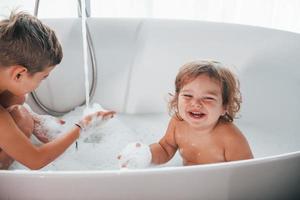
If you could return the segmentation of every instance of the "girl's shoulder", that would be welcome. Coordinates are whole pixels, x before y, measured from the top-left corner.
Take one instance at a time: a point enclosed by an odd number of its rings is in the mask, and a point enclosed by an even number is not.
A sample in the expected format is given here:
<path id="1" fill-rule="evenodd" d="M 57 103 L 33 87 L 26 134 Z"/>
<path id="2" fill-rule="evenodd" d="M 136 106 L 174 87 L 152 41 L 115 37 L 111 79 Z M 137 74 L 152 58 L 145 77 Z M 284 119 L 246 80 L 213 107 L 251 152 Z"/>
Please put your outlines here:
<path id="1" fill-rule="evenodd" d="M 223 143 L 225 147 L 229 147 L 231 148 L 239 146 L 244 146 L 244 144 L 247 144 L 247 140 L 243 133 L 242 132 L 234 123 L 230 122 L 226 122 L 218 125 L 217 136 L 222 143 Z"/>
<path id="2" fill-rule="evenodd" d="M 243 137 L 243 135 L 241 131 L 234 123 L 230 122 L 220 122 L 222 123 L 218 123 L 215 129 L 215 130 L 218 135 L 219 136 L 226 139 L 236 139 L 242 137 Z"/>
<path id="3" fill-rule="evenodd" d="M 172 128 L 177 129 L 185 125 L 185 121 L 179 118 L 175 115 L 173 115 L 170 120 L 169 122 L 169 126 L 174 127 Z"/>
<path id="4" fill-rule="evenodd" d="M 184 120 L 180 118 L 176 115 L 175 114 L 171 116 L 170 123 L 178 124 L 179 123 L 183 123 L 184 121 Z"/>

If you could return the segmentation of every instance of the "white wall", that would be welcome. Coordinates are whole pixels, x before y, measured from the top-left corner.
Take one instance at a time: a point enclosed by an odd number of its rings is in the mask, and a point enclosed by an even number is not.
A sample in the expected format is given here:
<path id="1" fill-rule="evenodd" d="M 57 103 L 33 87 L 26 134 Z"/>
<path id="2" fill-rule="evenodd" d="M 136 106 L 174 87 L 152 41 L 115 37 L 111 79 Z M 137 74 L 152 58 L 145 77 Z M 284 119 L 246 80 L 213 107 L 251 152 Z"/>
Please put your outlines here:
<path id="1" fill-rule="evenodd" d="M 138 17 L 161 18 L 173 18 L 188 19 L 235 23 L 267 27 L 295 32 L 300 32 L 300 12 L 297 11 L 300 7 L 300 0 L 235 0 L 91 0 L 92 16 L 97 17 Z M 39 17 L 44 18 L 73 17 L 77 17 L 77 0 L 40 0 Z M 0 15 L 7 15 L 12 8 L 18 7 L 23 10 L 33 13 L 35 0 L 0 0 Z"/>

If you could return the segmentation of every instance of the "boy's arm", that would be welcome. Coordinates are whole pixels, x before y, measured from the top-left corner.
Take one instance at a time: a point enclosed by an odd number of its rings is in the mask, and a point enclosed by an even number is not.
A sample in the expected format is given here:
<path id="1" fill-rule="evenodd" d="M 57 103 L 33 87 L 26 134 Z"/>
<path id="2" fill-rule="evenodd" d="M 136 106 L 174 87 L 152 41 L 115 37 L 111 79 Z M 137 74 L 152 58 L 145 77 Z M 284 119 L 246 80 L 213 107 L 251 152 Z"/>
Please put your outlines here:
<path id="1" fill-rule="evenodd" d="M 33 112 L 29 106 L 25 102 L 26 98 L 25 95 L 19 96 L 14 95 L 8 91 L 5 91 L 0 94 L 0 105 L 1 105 L 9 111 L 18 126 L 21 130 L 23 132 L 29 137 L 33 133 L 40 142 L 46 143 L 50 141 L 50 139 L 48 135 L 47 136 L 48 128 L 48 127 L 43 128 L 43 126 L 41 122 L 44 118 L 43 119 L 43 115 L 39 115 Z M 19 116 L 23 116 L 25 113 L 29 113 L 31 114 L 26 115 L 34 120 L 34 127 L 38 127 L 39 129 L 37 130 L 35 129 L 28 131 L 27 124 L 29 123 L 23 124 L 24 120 L 22 120 L 21 121 Z M 57 123 L 61 125 L 65 123 L 62 120 L 56 119 Z M 46 119 L 48 120 L 55 121 L 49 117 Z M 26 118 L 22 117 L 22 119 Z"/>
<path id="2" fill-rule="evenodd" d="M 51 162 L 65 151 L 80 135 L 81 127 L 85 128 L 96 121 L 98 121 L 93 119 L 101 117 L 105 118 L 106 117 L 113 116 L 114 112 L 112 111 L 103 112 L 99 111 L 92 114 L 87 115 L 79 122 L 82 127 L 74 125 L 72 129 L 66 132 L 59 137 L 52 141 L 46 144 L 44 144 L 38 147 L 34 146 L 30 141 L 24 134 L 17 126 L 10 114 L 4 108 L 0 106 L 0 148 L 4 151 L 10 156 L 14 159 L 31 169 L 39 169 L 43 167 Z M 82 133 L 87 134 L 83 131 Z"/>
<path id="3" fill-rule="evenodd" d="M 237 127 L 232 124 L 233 125 L 230 125 L 228 130 L 226 130 L 224 135 L 225 147 L 225 157 L 226 161 L 234 161 L 239 160 L 252 159 L 253 155 L 250 147 L 245 137 L 242 133 Z"/>
<path id="4" fill-rule="evenodd" d="M 39 147 L 32 145 L 30 141 L 19 128 L 18 128 L 13 119 L 10 115 L 5 109 L 0 107 L 0 145 L 1 149 L 14 159 L 18 161 L 26 166 L 31 169 L 38 169 L 48 164 L 65 151 L 65 149 L 77 139 L 79 135 L 79 128 L 74 126 L 72 130 L 60 137 L 56 140 L 48 143 Z"/>
<path id="5" fill-rule="evenodd" d="M 177 119 L 174 117 L 173 116 L 169 123 L 166 133 L 163 138 L 158 142 L 160 143 L 155 143 L 150 145 L 150 149 L 152 154 L 152 158 L 151 162 L 154 164 L 162 164 L 167 162 L 174 156 L 176 152 L 178 147 L 175 138 L 175 130 Z"/>
<path id="6" fill-rule="evenodd" d="M 14 120 L 19 129 L 29 138 L 30 138 L 33 127 L 33 122 L 32 118 L 26 110 L 22 106 L 16 105 L 14 106 L 12 106 L 7 109 L 10 114 Z M 1 149 L 0 150 L 0 169 L 8 169 L 11 164 L 13 163 L 14 159 L 12 158 L 5 152 Z"/>
<path id="7" fill-rule="evenodd" d="M 34 127 L 34 122 L 33 118 L 24 106 L 20 105 L 13 105 L 6 109 L 14 120 L 19 129 L 29 138 L 31 137 Z"/>
<path id="8" fill-rule="evenodd" d="M 8 169 L 13 162 L 15 160 L 12 158 L 2 150 L 0 148 L 0 170 L 3 169 Z"/>

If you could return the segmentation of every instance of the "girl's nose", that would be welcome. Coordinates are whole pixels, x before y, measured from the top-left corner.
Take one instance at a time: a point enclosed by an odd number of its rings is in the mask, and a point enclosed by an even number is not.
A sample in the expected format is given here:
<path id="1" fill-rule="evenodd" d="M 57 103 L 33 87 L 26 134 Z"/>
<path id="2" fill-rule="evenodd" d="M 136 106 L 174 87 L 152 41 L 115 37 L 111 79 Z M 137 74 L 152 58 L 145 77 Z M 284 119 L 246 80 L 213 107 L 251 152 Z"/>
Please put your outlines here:
<path id="1" fill-rule="evenodd" d="M 192 102 L 192 106 L 198 108 L 202 108 L 203 106 L 203 102 L 200 100 L 195 100 Z"/>

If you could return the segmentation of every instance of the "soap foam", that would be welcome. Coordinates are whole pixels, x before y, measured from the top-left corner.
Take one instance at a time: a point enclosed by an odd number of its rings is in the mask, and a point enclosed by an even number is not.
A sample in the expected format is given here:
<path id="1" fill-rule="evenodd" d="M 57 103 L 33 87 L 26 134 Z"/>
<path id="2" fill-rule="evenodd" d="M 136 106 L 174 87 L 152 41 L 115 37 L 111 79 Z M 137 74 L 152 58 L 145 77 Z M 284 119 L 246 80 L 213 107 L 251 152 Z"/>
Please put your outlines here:
<path id="1" fill-rule="evenodd" d="M 40 115 L 39 118 L 39 123 L 35 123 L 34 126 L 34 132 L 39 135 L 45 135 L 43 136 L 49 139 L 49 141 L 50 141 L 54 139 L 60 135 L 63 131 L 64 129 L 64 125 L 60 123 L 58 119 L 51 116 L 45 115 Z"/>
<path id="2" fill-rule="evenodd" d="M 89 138 L 80 138 L 78 141 L 78 150 L 75 149 L 75 142 L 59 157 L 41 170 L 108 170 L 119 169 L 118 161 L 117 157 L 120 151 L 128 144 L 137 140 L 137 133 L 126 126 L 123 122 L 119 120 L 118 116 L 106 121 L 104 124 L 95 123 L 81 133 L 89 135 Z M 83 115 L 99 111 L 100 105 L 95 104 L 86 110 L 84 107 L 78 107 L 66 115 L 62 118 L 66 123 L 58 129 L 63 133 L 70 129 L 81 119 Z M 17 162 L 14 162 L 10 169 L 28 169 Z M 52 126 L 53 130 L 57 130 L 57 126 L 53 124 L 50 119 L 47 125 Z M 84 131 L 88 132 L 90 133 L 85 133 Z M 36 142 L 36 139 L 32 139 Z"/>
<path id="3" fill-rule="evenodd" d="M 116 114 L 114 118 L 108 120 L 103 124 L 90 129 L 90 136 L 84 139 L 82 138 L 78 139 L 78 151 L 75 147 L 75 141 L 61 156 L 40 170 L 47 171 L 79 170 L 119 170 L 119 161 L 117 158 L 120 153 L 128 144 L 138 141 L 147 145 L 157 142 L 163 135 L 168 123 L 169 117 L 165 115 L 129 115 Z M 87 109 L 84 107 L 78 107 L 73 111 L 72 111 L 61 118 L 66 122 L 63 126 L 62 134 L 74 127 L 74 124 L 81 120 L 83 115 L 93 112 L 99 111 L 100 105 L 94 104 L 88 108 L 89 112 L 83 113 Z M 159 167 L 182 166 L 182 161 L 180 156 L 177 152 L 173 159 L 169 162 L 163 165 L 152 165 L 148 167 Z M 10 169 L 14 170 L 27 169 L 26 167 L 17 162 L 14 162 Z M 39 145 L 40 143 L 35 137 L 31 137 L 33 144 Z"/>
<path id="4" fill-rule="evenodd" d="M 150 166 L 151 162 L 152 155 L 149 146 L 146 144 L 144 144 L 140 142 L 135 142 L 127 145 L 120 153 L 118 157 L 119 161 L 119 167 L 122 168 L 135 169 L 142 168 L 146 168 Z"/>

